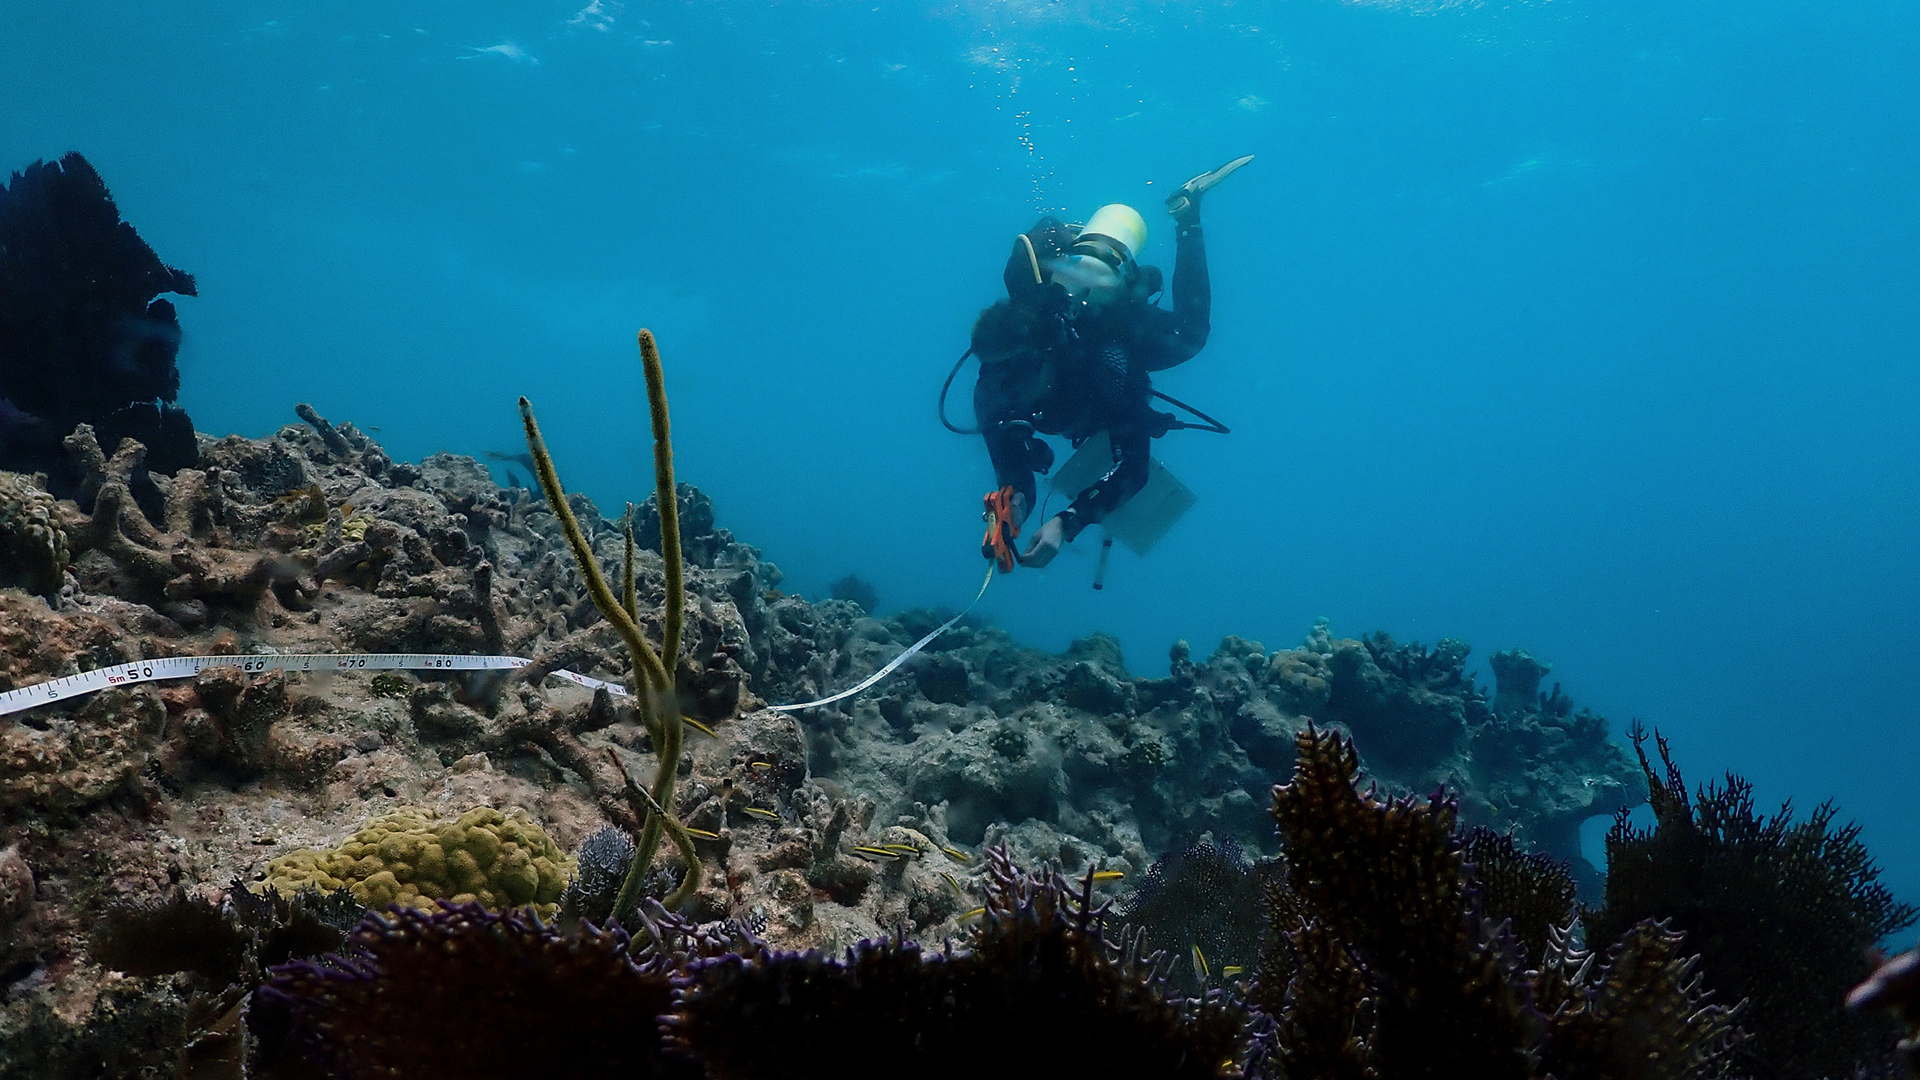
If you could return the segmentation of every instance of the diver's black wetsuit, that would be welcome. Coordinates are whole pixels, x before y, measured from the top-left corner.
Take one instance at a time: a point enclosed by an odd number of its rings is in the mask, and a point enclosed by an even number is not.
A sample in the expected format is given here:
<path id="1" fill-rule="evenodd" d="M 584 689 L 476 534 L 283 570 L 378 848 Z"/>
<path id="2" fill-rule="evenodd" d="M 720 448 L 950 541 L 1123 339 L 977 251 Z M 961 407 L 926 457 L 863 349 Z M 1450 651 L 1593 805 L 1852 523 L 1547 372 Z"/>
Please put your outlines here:
<path id="1" fill-rule="evenodd" d="M 1078 494 L 1065 514 L 1064 539 L 1070 541 L 1085 527 L 1101 520 L 1145 486 L 1151 439 L 1167 432 L 1173 416 L 1152 409 L 1150 374 L 1189 360 L 1205 345 L 1210 329 L 1210 287 L 1202 231 L 1197 221 L 1177 226 L 1171 311 L 1154 306 L 1147 299 L 1158 290 L 1158 270 L 1146 266 L 1131 297 L 1096 310 L 1069 301 L 1062 286 L 1035 278 L 1034 266 L 1042 266 L 1072 248 L 1073 233 L 1050 216 L 1017 241 L 1004 275 L 1010 299 L 984 311 L 974 329 L 973 346 L 982 363 L 973 403 L 995 470 L 996 484 L 1024 494 L 1028 509 L 1036 507 L 1035 472 L 1049 469 L 1053 454 L 1032 432 L 1068 437 L 1076 447 L 1102 430 L 1109 432 L 1114 464 L 1099 480 Z"/>

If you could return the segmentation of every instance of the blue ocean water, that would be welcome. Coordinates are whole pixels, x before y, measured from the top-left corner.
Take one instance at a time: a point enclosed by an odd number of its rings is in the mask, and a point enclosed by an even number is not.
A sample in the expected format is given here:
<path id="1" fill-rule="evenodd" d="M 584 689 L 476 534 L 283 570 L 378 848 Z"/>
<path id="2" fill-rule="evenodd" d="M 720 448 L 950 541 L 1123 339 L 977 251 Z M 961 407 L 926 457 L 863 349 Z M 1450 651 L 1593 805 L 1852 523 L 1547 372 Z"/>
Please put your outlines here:
<path id="1" fill-rule="evenodd" d="M 1228 632 L 1287 647 L 1324 615 L 1338 633 L 1530 648 L 1581 705 L 1667 732 L 1692 781 L 1732 768 L 1754 780 L 1761 803 L 1839 801 L 1904 899 L 1919 900 L 1920 444 L 1920 198 L 1920 7 L 1888 0 L 1837 6 L 1766 0 L 1484 2 L 584 3 L 85 5 L 12 0 L 0 14 L 0 166 L 83 151 L 161 257 L 198 276 L 201 298 L 181 301 L 183 403 L 203 431 L 262 434 L 291 421 L 294 401 L 371 429 L 397 457 L 520 449 L 514 397 L 531 395 L 569 483 L 611 507 L 651 490 L 633 331 L 654 329 L 667 358 L 680 472 L 810 597 L 850 570 L 875 583 L 884 607 L 962 605 L 979 585 L 979 498 L 993 483 L 982 447 L 938 426 L 933 395 L 998 284 L 1011 239 L 1044 212 L 1078 219 L 1109 200 L 1138 205 L 1154 226 L 1146 261 L 1172 266 L 1164 196 L 1187 177 L 1244 153 L 1258 158 L 1207 200 L 1215 330 L 1206 351 L 1156 384 L 1231 424 L 1231 437 L 1175 432 L 1155 450 L 1201 501 L 1146 560 L 1117 553 L 1104 591 L 1094 591 L 1091 534 L 1046 569 L 996 581 L 982 609 L 1025 641 L 1054 648 L 1093 630 L 1117 634 L 1136 673 L 1160 673 L 1175 638 L 1203 653 Z"/>

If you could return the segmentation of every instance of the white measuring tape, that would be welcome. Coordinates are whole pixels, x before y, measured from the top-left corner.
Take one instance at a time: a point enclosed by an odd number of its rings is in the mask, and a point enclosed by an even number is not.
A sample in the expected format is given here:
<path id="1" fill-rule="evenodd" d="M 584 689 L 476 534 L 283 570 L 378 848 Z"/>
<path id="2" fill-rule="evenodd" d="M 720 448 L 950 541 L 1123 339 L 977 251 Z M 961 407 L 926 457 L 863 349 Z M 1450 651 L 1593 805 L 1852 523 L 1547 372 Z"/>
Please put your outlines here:
<path id="1" fill-rule="evenodd" d="M 0 693 L 0 716 L 97 692 L 115 686 L 193 677 L 203 670 L 216 667 L 237 667 L 248 674 L 272 671 L 329 672 L 388 670 L 512 670 L 530 665 L 532 660 L 515 656 L 434 654 L 264 654 L 157 658 L 101 668 Z M 771 706 L 774 711 L 793 711 L 827 704 L 858 694 L 888 675 L 963 618 L 982 597 L 994 574 L 990 564 L 986 579 L 968 607 L 931 632 L 883 668 L 848 690 L 808 703 Z M 616 696 L 631 696 L 624 686 L 559 668 L 549 674 L 590 689 L 604 689 Z"/>
<path id="2" fill-rule="evenodd" d="M 81 673 L 0 693 L 0 715 L 100 691 L 109 687 L 191 677 L 210 667 L 237 667 L 248 673 L 275 671 L 333 672 L 379 670 L 510 670 L 528 666 L 532 661 L 521 657 L 438 654 L 268 654 L 176 657 L 141 660 Z M 591 689 L 605 689 L 614 695 L 629 696 L 626 687 L 562 669 L 549 674 Z"/>
<path id="3" fill-rule="evenodd" d="M 851 688 L 825 698 L 798 704 L 768 706 L 771 711 L 795 711 L 835 702 L 862 692 L 885 677 L 939 636 L 959 622 L 978 602 L 994 578 L 994 564 L 989 561 L 986 577 L 979 591 L 966 608 L 926 635 L 891 662 Z"/>

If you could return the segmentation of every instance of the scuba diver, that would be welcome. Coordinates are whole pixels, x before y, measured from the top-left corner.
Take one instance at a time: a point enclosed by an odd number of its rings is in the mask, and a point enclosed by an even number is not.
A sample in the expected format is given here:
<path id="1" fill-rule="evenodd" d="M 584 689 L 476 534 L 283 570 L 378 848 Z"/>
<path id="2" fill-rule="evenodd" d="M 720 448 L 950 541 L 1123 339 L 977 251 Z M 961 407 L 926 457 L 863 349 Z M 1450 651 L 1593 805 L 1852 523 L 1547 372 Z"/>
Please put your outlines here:
<path id="1" fill-rule="evenodd" d="M 1169 311 L 1154 303 L 1164 284 L 1159 268 L 1136 262 L 1146 242 L 1147 224 L 1136 210 L 1119 203 L 1101 207 L 1078 231 L 1048 216 L 1017 238 L 1003 274 L 1008 296 L 983 311 L 973 328 L 971 354 L 979 357 L 980 371 L 973 398 L 976 417 L 993 465 L 998 491 L 988 496 L 989 534 L 983 550 L 1009 571 L 1013 564 L 1043 568 L 1085 528 L 1101 521 L 1141 490 L 1149 478 L 1149 442 L 1175 428 L 1200 427 L 1225 433 L 1225 427 L 1196 412 L 1206 424 L 1191 424 L 1152 407 L 1155 397 L 1180 405 L 1152 388 L 1150 374 L 1182 364 L 1202 350 L 1209 336 L 1211 294 L 1200 215 L 1202 196 L 1252 158 L 1248 155 L 1186 182 L 1166 203 L 1175 225 L 1176 250 Z M 1065 436 L 1075 448 L 1104 431 L 1109 437 L 1112 465 L 1035 531 L 1025 550 L 1014 555 L 1011 543 L 1036 505 L 1036 474 L 1051 470 L 1055 452 L 1039 435 Z"/>

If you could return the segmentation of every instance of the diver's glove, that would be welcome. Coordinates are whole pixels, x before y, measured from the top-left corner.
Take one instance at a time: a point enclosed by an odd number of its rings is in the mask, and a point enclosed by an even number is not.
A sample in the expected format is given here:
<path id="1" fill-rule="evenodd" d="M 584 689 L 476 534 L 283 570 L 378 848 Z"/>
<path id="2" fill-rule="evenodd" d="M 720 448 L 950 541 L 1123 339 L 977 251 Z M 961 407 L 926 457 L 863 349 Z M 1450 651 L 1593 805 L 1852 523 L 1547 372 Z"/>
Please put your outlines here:
<path id="1" fill-rule="evenodd" d="M 1235 159 L 1216 169 L 1194 177 L 1181 186 L 1166 202 L 1169 214 L 1182 226 L 1197 224 L 1200 203 L 1206 192 L 1253 159 L 1253 154 Z"/>

